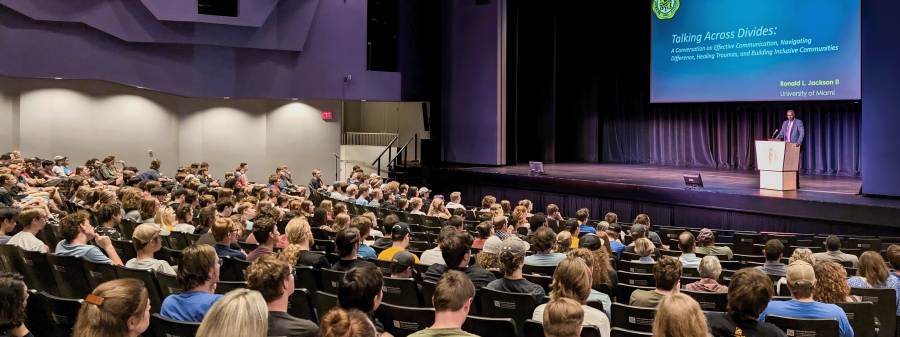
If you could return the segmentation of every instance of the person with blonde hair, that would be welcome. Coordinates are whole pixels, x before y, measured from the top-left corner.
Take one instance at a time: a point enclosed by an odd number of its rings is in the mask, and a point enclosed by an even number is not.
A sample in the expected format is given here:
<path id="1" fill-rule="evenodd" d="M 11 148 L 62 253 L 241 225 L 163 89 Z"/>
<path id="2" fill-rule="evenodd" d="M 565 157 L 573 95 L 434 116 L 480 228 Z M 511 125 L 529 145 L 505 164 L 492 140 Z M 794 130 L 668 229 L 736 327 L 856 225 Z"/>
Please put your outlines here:
<path id="1" fill-rule="evenodd" d="M 496 198 L 490 195 L 486 195 L 488 196 L 483 197 L 481 205 L 482 205 L 482 209 L 480 209 L 480 212 L 490 212 L 491 210 L 491 206 L 496 202 Z"/>
<path id="2" fill-rule="evenodd" d="M 563 231 L 556 235 L 556 242 L 552 252 L 557 253 L 565 254 L 569 252 L 572 248 L 572 234 L 567 231 Z"/>
<path id="3" fill-rule="evenodd" d="M 860 302 L 860 298 L 854 295 L 850 295 L 850 286 L 847 282 L 847 273 L 843 266 L 833 261 L 827 260 L 825 261 L 820 261 L 814 265 L 815 276 L 817 281 L 813 290 L 813 299 L 818 302 L 835 304 L 845 302 Z"/>
<path id="4" fill-rule="evenodd" d="M 634 251 L 641 257 L 633 262 L 652 263 L 656 263 L 651 256 L 655 248 L 650 240 L 646 238 L 641 238 L 634 242 Z"/>
<path id="5" fill-rule="evenodd" d="M 476 256 L 476 264 L 481 267 L 488 270 L 500 270 L 500 258 L 499 254 L 502 246 L 502 241 L 496 236 L 492 236 L 485 240 L 481 251 Z"/>
<path id="6" fill-rule="evenodd" d="M 244 260 L 248 259 L 243 251 L 229 247 L 230 245 L 238 240 L 241 230 L 230 218 L 220 218 L 215 221 L 210 231 L 216 243 L 213 247 L 214 247 L 218 256 L 227 256 Z"/>
<path id="7" fill-rule="evenodd" d="M 150 303 L 148 293 L 143 282 L 139 280 L 126 278 L 109 281 L 98 286 L 83 302 L 79 311 L 72 336 L 77 337 L 111 336 L 134 337 L 140 336 L 148 329 L 150 322 Z"/>
<path id="8" fill-rule="evenodd" d="M 337 232 L 346 228 L 348 228 L 351 219 L 349 215 L 341 213 L 337 215 L 334 220 L 331 226 L 325 226 L 322 228 L 327 230 L 329 229 L 332 231 Z M 327 229 L 326 227 L 331 227 Z"/>
<path id="9" fill-rule="evenodd" d="M 140 215 L 141 204 L 143 199 L 141 190 L 133 187 L 125 187 L 119 190 L 120 195 L 119 199 L 122 203 L 122 208 L 125 213 L 121 219 L 137 223 L 141 221 L 141 213 Z"/>
<path id="10" fill-rule="evenodd" d="M 590 269 L 585 263 L 583 259 L 576 257 L 568 257 L 559 263 L 553 276 L 553 280 L 551 284 L 551 301 L 563 298 L 571 299 L 580 304 L 584 312 L 584 317 L 582 325 L 591 325 L 597 327 L 600 331 L 601 336 L 609 336 L 610 328 L 610 322 L 607 316 L 604 312 L 588 306 L 585 304 L 591 292 L 592 278 Z M 543 321 L 544 317 L 544 312 L 549 304 L 542 304 L 533 311 L 532 319 L 538 321 Z"/>
<path id="11" fill-rule="evenodd" d="M 324 315 L 320 323 L 320 333 L 322 337 L 376 337 L 377 335 L 375 328 L 368 315 L 356 310 L 346 310 L 336 307 Z"/>
<path id="12" fill-rule="evenodd" d="M 443 219 L 450 219 L 451 215 L 448 209 L 444 205 L 443 200 L 439 198 L 435 198 L 432 202 L 429 209 L 428 216 L 432 216 L 437 217 Z"/>
<path id="13" fill-rule="evenodd" d="M 521 206 L 516 206 L 513 210 L 512 214 L 518 217 L 520 221 L 524 222 L 528 220 L 527 219 L 528 215 L 527 216 L 528 211 L 526 207 L 519 205 Z"/>
<path id="14" fill-rule="evenodd" d="M 266 303 L 263 297 L 259 292 L 247 289 L 236 289 L 226 294 L 212 306 L 204 318 L 197 332 L 196 337 L 265 337 L 268 333 L 268 311 Z"/>
<path id="15" fill-rule="evenodd" d="M 154 218 L 154 224 L 161 228 L 165 228 L 170 231 L 174 229 L 174 227 L 177 223 L 175 211 L 172 207 L 160 207 L 159 208 Z"/>
<path id="16" fill-rule="evenodd" d="M 663 297 L 659 304 L 652 328 L 654 337 L 698 337 L 709 336 L 707 322 L 702 312 L 699 304 L 692 298 L 684 294 L 677 293 Z"/>
<path id="17" fill-rule="evenodd" d="M 576 257 L 582 259 L 588 267 L 592 275 L 592 288 L 587 300 L 592 301 L 598 301 L 602 303 L 607 316 L 607 317 L 611 317 L 611 310 L 612 302 L 610 296 L 605 293 L 598 291 L 600 284 L 608 284 L 611 291 L 615 289 L 612 285 L 609 279 L 609 274 L 604 271 L 601 275 L 599 268 L 598 269 L 593 266 L 601 264 L 596 260 L 594 254 L 587 248 L 576 248 L 569 252 L 569 257 Z M 597 279 L 599 276 L 600 280 Z"/>
<path id="18" fill-rule="evenodd" d="M 542 328 L 546 337 L 571 337 L 580 336 L 582 330 L 584 317 L 585 315 L 584 310 L 579 303 L 572 299 L 566 298 L 560 298 L 549 301 L 543 314 Z"/>
<path id="19" fill-rule="evenodd" d="M 310 225 L 305 217 L 299 216 L 292 219 L 287 225 L 285 230 L 285 234 L 288 244 L 279 254 L 279 258 L 292 266 L 310 266 L 316 269 L 321 269 L 323 268 L 330 269 L 331 265 L 324 255 L 310 251 L 310 247 L 313 246 L 314 241 Z"/>
<path id="20" fill-rule="evenodd" d="M 422 199 L 418 197 L 413 197 L 415 198 L 410 199 L 410 203 L 411 211 L 408 213 L 413 214 L 425 215 L 427 214 L 423 212 L 419 209 L 421 209 L 423 205 L 423 201 Z"/>
<path id="21" fill-rule="evenodd" d="M 488 211 L 491 213 L 491 217 L 496 219 L 498 217 L 505 217 L 505 214 L 500 204 L 493 204 L 489 207 Z"/>
<path id="22" fill-rule="evenodd" d="M 326 219 L 329 220 L 334 220 L 334 215 L 333 204 L 331 200 L 322 200 L 319 205 L 319 208 L 324 208 L 326 211 Z"/>

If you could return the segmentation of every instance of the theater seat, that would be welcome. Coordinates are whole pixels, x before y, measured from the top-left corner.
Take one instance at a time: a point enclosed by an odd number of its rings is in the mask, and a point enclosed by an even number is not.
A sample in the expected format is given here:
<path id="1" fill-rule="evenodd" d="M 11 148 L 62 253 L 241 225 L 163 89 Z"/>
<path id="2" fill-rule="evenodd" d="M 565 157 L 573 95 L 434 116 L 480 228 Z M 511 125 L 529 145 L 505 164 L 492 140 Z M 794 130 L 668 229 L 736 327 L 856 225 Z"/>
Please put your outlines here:
<path id="1" fill-rule="evenodd" d="M 854 337 L 878 337 L 876 325 L 876 320 L 874 314 L 874 304 L 870 302 L 845 302 L 843 303 L 835 303 L 844 310 L 848 319 L 850 325 L 854 332 Z"/>
<path id="2" fill-rule="evenodd" d="M 317 316 L 319 321 L 325 316 L 325 314 L 333 308 L 338 307 L 338 302 L 337 295 L 331 294 L 321 291 L 316 291 L 314 299 L 314 304 L 316 311 Z"/>
<path id="3" fill-rule="evenodd" d="M 201 324 L 198 322 L 186 322 L 170 319 L 155 313 L 150 317 L 150 329 L 152 332 L 154 337 L 191 337 L 195 336 Z"/>
<path id="4" fill-rule="evenodd" d="M 516 293 L 500 291 L 483 288 L 480 291 L 482 316 L 496 318 L 512 318 L 516 323 L 517 330 L 520 337 L 524 336 L 524 322 L 532 317 L 536 304 L 533 296 L 525 293 Z"/>
<path id="5" fill-rule="evenodd" d="M 52 277 L 54 277 L 58 286 L 60 297 L 78 299 L 82 299 L 91 293 L 91 287 L 87 277 L 80 257 L 72 256 L 64 256 L 52 254 L 47 254 L 47 260 L 52 268 Z M 45 278 L 51 275 L 44 275 Z"/>
<path id="6" fill-rule="evenodd" d="M 417 285 L 412 278 L 406 279 L 385 277 L 384 279 L 383 294 L 382 302 L 391 304 L 410 307 L 423 307 L 421 296 L 419 293 Z"/>
<path id="7" fill-rule="evenodd" d="M 620 328 L 634 331 L 645 332 L 652 332 L 653 323 L 657 309 L 655 308 L 648 308 L 638 307 L 617 303 L 612 303 L 612 310 L 611 327 L 616 328 Z"/>
<path id="8" fill-rule="evenodd" d="M 34 336 L 70 336 L 73 328 L 77 320 L 78 313 L 83 302 L 85 302 L 81 299 L 69 299 L 58 297 L 42 292 L 31 291 L 26 310 L 27 319 L 26 325 Z"/>
<path id="9" fill-rule="evenodd" d="M 435 316 L 434 309 L 428 308 L 415 308 L 382 303 L 375 312 L 375 316 L 384 326 L 386 331 L 396 337 L 404 337 L 415 332 L 426 328 L 434 324 Z"/>
<path id="10" fill-rule="evenodd" d="M 525 337 L 544 337 L 544 335 L 542 323 L 534 320 L 529 319 L 525 321 Z M 600 332 L 598 328 L 594 326 L 583 326 L 580 336 L 583 337 L 599 337 L 601 336 Z"/>
<path id="11" fill-rule="evenodd" d="M 149 270 L 128 268 L 126 267 L 117 265 L 116 267 L 118 278 L 131 278 L 141 280 L 144 284 L 148 291 L 148 294 L 151 306 L 151 312 L 158 313 L 161 307 L 162 301 L 162 297 L 158 282 L 154 272 Z"/>
<path id="12" fill-rule="evenodd" d="M 328 293 L 337 295 L 338 291 L 338 285 L 340 281 L 344 276 L 345 272 L 341 271 L 336 271 L 328 269 L 321 269 L 322 290 Z"/>
<path id="13" fill-rule="evenodd" d="M 769 314 L 765 316 L 765 322 L 773 324 L 783 330 L 790 336 L 823 337 L 840 337 L 839 325 L 837 319 L 832 318 L 826 319 L 814 319 L 792 318 Z"/>
<path id="14" fill-rule="evenodd" d="M 217 285 L 214 293 L 223 295 L 233 290 L 238 289 L 242 289 L 247 288 L 247 281 L 218 281 Z"/>
<path id="15" fill-rule="evenodd" d="M 287 313 L 295 317 L 305 319 L 317 323 L 313 301 L 313 297 L 307 289 L 294 289 L 294 292 L 288 297 L 288 304 Z"/>
<path id="16" fill-rule="evenodd" d="M 702 310 L 705 311 L 726 312 L 728 301 L 727 297 L 728 293 L 726 292 L 701 292 L 682 290 L 682 293 L 689 296 L 698 302 Z"/>
<path id="17" fill-rule="evenodd" d="M 896 312 L 897 308 L 896 301 L 896 294 L 895 290 L 891 288 L 877 289 L 851 287 L 850 294 L 860 296 L 863 301 L 873 302 L 874 308 L 874 314 L 880 323 L 878 336 L 895 336 L 897 320 Z"/>
<path id="18" fill-rule="evenodd" d="M 475 316 L 468 316 L 462 326 L 462 330 L 483 337 L 517 337 L 516 323 L 512 318 L 491 318 Z"/>
<path id="19" fill-rule="evenodd" d="M 634 331 L 618 328 L 613 328 L 610 332 L 610 337 L 634 337 L 649 336 L 653 336 L 653 333 L 644 332 L 640 332 Z"/>

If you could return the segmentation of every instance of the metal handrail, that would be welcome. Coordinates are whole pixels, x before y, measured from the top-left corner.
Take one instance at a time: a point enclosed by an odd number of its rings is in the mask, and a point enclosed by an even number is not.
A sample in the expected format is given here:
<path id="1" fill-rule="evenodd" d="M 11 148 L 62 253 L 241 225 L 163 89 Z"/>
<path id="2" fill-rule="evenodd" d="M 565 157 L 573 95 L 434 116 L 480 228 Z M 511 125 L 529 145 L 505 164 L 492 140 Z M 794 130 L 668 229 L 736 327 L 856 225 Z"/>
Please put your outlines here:
<path id="1" fill-rule="evenodd" d="M 388 152 L 388 158 L 392 158 L 391 145 L 392 145 L 398 140 L 399 136 L 400 135 L 396 136 L 395 136 L 393 140 L 387 145 L 385 149 L 377 158 L 371 165 L 374 166 L 377 164 L 378 170 L 377 170 L 379 177 L 381 174 L 381 157 L 385 154 L 383 153 Z M 390 169 L 390 164 L 388 168 Z"/>
<path id="2" fill-rule="evenodd" d="M 417 161 L 417 154 L 418 134 L 416 133 L 412 139 L 411 137 L 404 146 L 397 150 L 397 156 L 390 160 L 388 167 L 390 171 L 392 167 L 399 166 L 401 163 L 399 162 L 402 158 L 402 166 L 406 169 L 407 168 L 408 160 L 407 153 L 408 155 L 408 145 L 415 140 L 416 152 L 414 155 Z"/>

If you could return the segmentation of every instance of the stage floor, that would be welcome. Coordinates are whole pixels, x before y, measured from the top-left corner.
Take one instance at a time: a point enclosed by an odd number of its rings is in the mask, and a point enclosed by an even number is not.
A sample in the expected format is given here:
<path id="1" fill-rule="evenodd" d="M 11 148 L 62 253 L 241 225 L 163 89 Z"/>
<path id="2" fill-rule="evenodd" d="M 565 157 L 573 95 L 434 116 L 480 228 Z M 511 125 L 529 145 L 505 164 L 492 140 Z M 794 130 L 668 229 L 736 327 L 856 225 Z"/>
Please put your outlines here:
<path id="1" fill-rule="evenodd" d="M 546 178 L 589 181 L 659 188 L 685 190 L 682 173 L 700 173 L 705 187 L 697 191 L 761 197 L 766 197 L 883 207 L 900 208 L 900 200 L 883 198 L 867 197 L 859 194 L 862 178 L 830 175 L 800 175 L 800 189 L 796 191 L 777 191 L 763 190 L 759 188 L 759 170 L 720 169 L 666 166 L 642 164 L 604 163 L 560 163 L 558 164 L 544 164 Z M 529 166 L 524 164 L 514 166 L 492 167 L 458 167 L 453 170 L 521 176 L 528 176 Z"/>

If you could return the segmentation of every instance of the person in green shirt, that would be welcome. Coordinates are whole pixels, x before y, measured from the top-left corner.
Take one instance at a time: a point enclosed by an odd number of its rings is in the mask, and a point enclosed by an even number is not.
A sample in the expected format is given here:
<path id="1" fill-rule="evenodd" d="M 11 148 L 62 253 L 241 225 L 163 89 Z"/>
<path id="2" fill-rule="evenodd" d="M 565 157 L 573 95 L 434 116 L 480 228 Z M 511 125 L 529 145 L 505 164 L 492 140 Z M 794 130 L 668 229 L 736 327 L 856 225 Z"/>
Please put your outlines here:
<path id="1" fill-rule="evenodd" d="M 435 312 L 435 322 L 432 326 L 409 335 L 409 337 L 442 337 L 459 336 L 468 337 L 476 335 L 463 331 L 461 328 L 466 319 L 475 294 L 475 287 L 467 275 L 457 270 L 452 270 L 445 273 L 436 284 L 433 300 Z"/>
<path id="2" fill-rule="evenodd" d="M 116 162 L 115 160 L 115 156 L 110 155 L 104 159 L 100 167 L 100 174 L 103 180 L 108 180 L 117 178 L 118 176 L 122 174 L 122 171 L 117 170 L 115 167 Z M 118 163 L 122 164 L 123 172 L 125 167 L 125 162 L 120 160 Z"/>
<path id="3" fill-rule="evenodd" d="M 715 246 L 715 235 L 709 228 L 703 228 L 697 237 L 698 246 L 696 249 L 696 253 L 708 255 L 726 255 L 728 260 L 733 259 L 733 251 L 729 247 L 723 246 Z"/>

